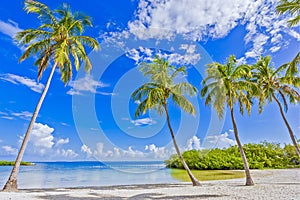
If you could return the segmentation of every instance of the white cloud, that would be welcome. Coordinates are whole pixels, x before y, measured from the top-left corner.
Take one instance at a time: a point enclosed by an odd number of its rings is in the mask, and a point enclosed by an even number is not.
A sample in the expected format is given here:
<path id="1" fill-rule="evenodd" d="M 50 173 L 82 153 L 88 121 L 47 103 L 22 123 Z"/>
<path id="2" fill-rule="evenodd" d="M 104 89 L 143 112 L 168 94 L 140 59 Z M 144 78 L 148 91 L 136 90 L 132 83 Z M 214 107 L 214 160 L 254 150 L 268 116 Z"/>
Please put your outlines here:
<path id="1" fill-rule="evenodd" d="M 1 116 L 1 118 L 9 120 L 13 120 L 15 118 L 8 116 Z"/>
<path id="2" fill-rule="evenodd" d="M 200 144 L 200 139 L 196 136 L 194 136 L 188 140 L 187 143 L 187 149 L 190 150 L 194 149 L 199 150 L 201 149 Z"/>
<path id="3" fill-rule="evenodd" d="M 60 157 L 68 158 L 69 159 L 73 159 L 77 157 L 79 155 L 71 149 L 57 149 L 56 151 L 56 155 Z"/>
<path id="4" fill-rule="evenodd" d="M 186 52 L 182 54 L 176 53 L 166 54 L 162 54 L 158 53 L 158 55 L 162 58 L 166 59 L 167 60 L 172 64 L 189 65 L 193 65 L 197 64 L 197 62 L 201 59 L 200 54 L 194 53 L 188 53 Z"/>
<path id="5" fill-rule="evenodd" d="M 131 120 L 131 123 L 135 125 L 135 126 L 150 125 L 156 124 L 156 121 L 150 118 L 141 118 L 143 119 Z"/>
<path id="6" fill-rule="evenodd" d="M 232 139 L 229 138 L 229 136 L 228 132 L 225 132 L 225 133 L 218 135 L 210 136 L 206 137 L 206 141 L 211 144 L 213 144 L 209 146 L 213 146 L 215 148 L 228 148 L 228 147 L 236 145 L 236 141 Z M 232 132 L 232 130 L 229 130 L 229 132 Z"/>
<path id="7" fill-rule="evenodd" d="M 141 38 L 149 38 L 153 37 L 160 38 L 171 38 L 176 34 L 184 34 L 195 40 L 200 40 L 205 36 L 210 36 L 214 38 L 219 38 L 224 36 L 237 25 L 237 21 L 242 20 L 246 14 L 250 5 L 254 1 L 247 0 L 243 1 L 237 0 L 217 0 L 213 1 L 197 0 L 171 0 L 167 1 L 151 0 L 141 0 L 139 3 L 139 7 L 136 16 L 137 19 L 128 24 L 130 32 Z"/>
<path id="8" fill-rule="evenodd" d="M 125 43 L 124 40 L 129 38 L 129 32 L 125 30 L 121 30 L 123 31 L 115 32 L 107 32 L 100 36 L 102 39 L 103 37 L 104 42 L 108 44 L 112 44 L 120 48 L 124 48 L 125 47 Z"/>
<path id="9" fill-rule="evenodd" d="M 297 32 L 293 30 L 289 30 L 288 34 L 296 39 L 298 40 L 296 41 L 300 41 L 300 34 L 298 29 L 298 32 Z"/>
<path id="10" fill-rule="evenodd" d="M 92 157 L 92 156 L 98 159 L 113 160 L 132 160 L 151 159 L 149 160 L 158 159 L 167 159 L 170 155 L 174 153 L 172 149 L 167 149 L 164 147 L 158 147 L 154 144 L 146 145 L 144 149 L 144 151 L 134 149 L 131 145 L 126 149 L 121 149 L 117 147 L 113 147 L 112 149 L 106 149 L 103 143 L 99 142 L 98 144 L 97 142 L 95 149 L 93 149 L 84 144 L 81 148 L 81 151 L 85 153 L 88 158 Z"/>
<path id="11" fill-rule="evenodd" d="M 0 117 L 4 119 L 13 120 L 17 118 L 25 120 L 30 120 L 33 114 L 32 113 L 28 111 L 24 111 L 18 112 L 9 111 L 7 112 L 0 112 Z"/>
<path id="12" fill-rule="evenodd" d="M 277 0 L 217 0 L 213 1 L 201 0 L 169 0 L 165 1 L 155 0 L 140 0 L 138 6 L 134 20 L 128 23 L 129 32 L 141 39 L 147 39 L 152 38 L 159 39 L 173 39 L 177 35 L 183 35 L 186 39 L 190 39 L 196 41 L 205 41 L 209 38 L 213 39 L 224 38 L 231 31 L 238 26 L 244 26 L 246 33 L 244 40 L 246 48 L 245 58 L 254 58 L 266 53 L 273 53 L 279 51 L 281 46 L 287 46 L 288 40 L 283 41 L 284 35 L 289 35 L 299 41 L 300 37 L 299 31 L 296 30 L 300 27 L 290 28 L 287 25 L 288 15 L 277 15 L 276 10 Z M 139 59 L 137 53 L 134 58 Z"/>
<path id="13" fill-rule="evenodd" d="M 126 54 L 127 57 L 133 60 L 137 63 L 138 63 L 142 60 L 143 56 L 139 54 L 141 53 L 136 49 L 131 49 L 127 51 Z"/>
<path id="14" fill-rule="evenodd" d="M 270 50 L 273 54 L 274 53 L 280 50 L 282 48 L 279 46 L 274 46 L 270 48 Z"/>
<path id="15" fill-rule="evenodd" d="M 11 37 L 12 39 L 16 33 L 22 31 L 23 31 L 23 30 L 19 28 L 17 23 L 11 20 L 8 20 L 8 22 L 5 22 L 0 20 L 0 32 Z"/>
<path id="16" fill-rule="evenodd" d="M 144 152 L 136 150 L 134 150 L 132 146 L 129 146 L 127 150 L 122 150 L 122 157 L 125 158 L 135 158 L 133 159 L 141 158 L 145 158 L 145 156 Z"/>
<path id="17" fill-rule="evenodd" d="M 135 100 L 134 103 L 138 105 L 142 102 L 139 100 Z"/>
<path id="18" fill-rule="evenodd" d="M 128 58 L 133 59 L 136 63 L 137 64 L 141 62 L 143 62 L 152 61 L 154 56 L 156 55 L 167 60 L 172 64 L 176 64 L 187 65 L 191 64 L 193 65 L 197 63 L 200 59 L 200 54 L 196 53 L 196 45 L 182 44 L 178 51 L 181 53 L 163 53 L 160 51 L 154 51 L 149 48 L 139 47 L 136 49 L 131 49 L 127 50 L 126 55 Z"/>
<path id="19" fill-rule="evenodd" d="M 96 150 L 94 151 L 94 155 L 97 156 L 101 156 L 105 153 L 103 152 L 104 144 L 102 143 L 97 143 L 96 146 Z"/>
<path id="20" fill-rule="evenodd" d="M 91 157 L 93 153 L 92 153 L 91 149 L 86 145 L 84 143 L 81 147 L 81 151 L 85 153 L 86 153 L 87 157 Z"/>
<path id="21" fill-rule="evenodd" d="M 112 92 L 111 93 L 107 92 L 99 92 L 96 94 L 100 94 L 106 96 L 114 96 L 117 94 Z"/>
<path id="22" fill-rule="evenodd" d="M 5 155 L 17 155 L 18 151 L 19 150 L 15 148 L 10 146 L 4 145 L 6 146 L 2 146 L 1 148 L 4 152 L 5 150 Z"/>
<path id="23" fill-rule="evenodd" d="M 81 95 L 82 93 L 83 92 L 87 92 L 96 93 L 96 89 L 105 87 L 109 86 L 99 81 L 95 81 L 91 75 L 87 74 L 84 78 L 81 78 L 74 81 L 70 81 L 68 85 L 72 88 L 67 92 L 67 94 L 74 95 Z"/>
<path id="24" fill-rule="evenodd" d="M 55 138 L 53 134 L 55 129 L 46 124 L 36 123 L 35 123 L 31 132 L 30 138 L 28 143 L 27 148 L 26 154 L 28 154 L 33 157 L 38 159 L 55 160 L 64 160 L 69 159 L 71 160 L 77 157 L 78 157 L 78 155 L 74 150 L 70 149 L 66 149 L 62 148 L 62 146 L 69 143 L 70 139 L 68 138 L 58 138 L 60 139 Z M 19 144 L 20 146 L 25 136 L 21 136 L 19 140 Z M 44 156 L 47 155 L 46 157 Z"/>
<path id="25" fill-rule="evenodd" d="M 39 83 L 32 79 L 26 77 L 20 76 L 13 74 L 7 73 L 9 74 L 2 74 L 0 75 L 0 79 L 6 81 L 10 82 L 16 85 L 22 84 L 29 88 L 33 91 L 36 92 L 41 93 L 44 87 L 45 86 L 41 83 Z"/>
<path id="26" fill-rule="evenodd" d="M 12 112 L 11 115 L 17 117 L 18 117 L 25 120 L 29 120 L 32 116 L 33 114 L 31 112 L 25 111 L 21 111 L 23 112 Z"/>
<path id="27" fill-rule="evenodd" d="M 8 116 L 8 113 L 4 112 L 1 112 L 0 110 L 0 117 L 4 119 L 12 120 L 15 118 L 11 116 Z"/>
<path id="28" fill-rule="evenodd" d="M 45 152 L 45 149 L 51 149 L 55 143 L 54 142 L 54 137 L 52 134 L 54 130 L 54 128 L 49 127 L 47 124 L 35 123 L 31 132 L 30 141 L 33 146 L 38 150 L 41 152 Z"/>
<path id="29" fill-rule="evenodd" d="M 147 150 L 153 153 L 154 153 L 154 158 L 161 159 L 167 158 L 169 156 L 167 151 L 166 151 L 165 147 L 158 147 L 154 144 L 149 144 L 151 145 L 146 145 L 145 148 L 145 150 Z"/>
<path id="30" fill-rule="evenodd" d="M 61 122 L 61 125 L 65 126 L 69 126 L 67 123 Z"/>
<path id="31" fill-rule="evenodd" d="M 56 142 L 55 146 L 60 146 L 66 144 L 70 143 L 69 142 L 69 138 L 64 139 L 62 138 L 60 139 Z"/>
<path id="32" fill-rule="evenodd" d="M 245 53 L 246 58 L 256 58 L 260 56 L 261 55 L 262 55 L 264 49 L 263 47 L 267 42 L 269 38 L 269 36 L 263 34 L 259 34 L 254 38 L 253 42 L 253 46 L 252 50 L 249 51 Z"/>

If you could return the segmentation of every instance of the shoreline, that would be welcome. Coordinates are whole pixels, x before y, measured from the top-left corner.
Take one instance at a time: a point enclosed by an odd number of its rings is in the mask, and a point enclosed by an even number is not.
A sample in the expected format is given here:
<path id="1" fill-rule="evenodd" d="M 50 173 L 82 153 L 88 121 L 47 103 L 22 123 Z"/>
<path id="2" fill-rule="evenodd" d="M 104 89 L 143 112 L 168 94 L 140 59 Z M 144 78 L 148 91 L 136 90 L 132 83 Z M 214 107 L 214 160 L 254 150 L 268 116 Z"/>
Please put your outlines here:
<path id="1" fill-rule="evenodd" d="M 177 183 L 155 184 L 125 185 L 103 186 L 80 187 L 35 189 L 21 189 L 17 192 L 8 193 L 6 192 L 0 192 L 0 199 L 7 200 L 22 200 L 26 199 L 33 200 L 50 200 L 54 199 L 63 200 L 73 199 L 77 200 L 90 199 L 103 199 L 107 200 L 122 199 L 191 199 L 262 199 L 298 199 L 300 196 L 300 168 L 295 169 L 281 169 L 259 170 L 251 170 L 251 171 L 255 184 L 254 186 L 244 186 L 245 182 L 245 178 L 211 181 L 202 181 L 202 186 L 198 187 L 193 187 L 189 182 Z"/>

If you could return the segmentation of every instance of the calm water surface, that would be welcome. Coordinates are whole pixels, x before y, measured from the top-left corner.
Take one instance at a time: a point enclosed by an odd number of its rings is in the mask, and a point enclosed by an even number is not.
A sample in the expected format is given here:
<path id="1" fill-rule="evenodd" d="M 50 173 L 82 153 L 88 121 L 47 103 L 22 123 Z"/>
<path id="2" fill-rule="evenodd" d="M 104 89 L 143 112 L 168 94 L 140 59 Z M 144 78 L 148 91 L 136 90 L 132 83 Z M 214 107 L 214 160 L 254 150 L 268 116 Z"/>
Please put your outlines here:
<path id="1" fill-rule="evenodd" d="M 170 169 L 165 168 L 164 163 L 159 161 L 157 162 L 106 162 L 105 164 L 100 162 L 40 162 L 33 166 L 21 166 L 18 183 L 20 188 L 46 188 L 69 187 L 94 186 L 120 185 L 131 184 L 169 183 L 178 182 L 170 176 Z M 0 188 L 2 188 L 8 177 L 12 167 L 0 166 Z"/>

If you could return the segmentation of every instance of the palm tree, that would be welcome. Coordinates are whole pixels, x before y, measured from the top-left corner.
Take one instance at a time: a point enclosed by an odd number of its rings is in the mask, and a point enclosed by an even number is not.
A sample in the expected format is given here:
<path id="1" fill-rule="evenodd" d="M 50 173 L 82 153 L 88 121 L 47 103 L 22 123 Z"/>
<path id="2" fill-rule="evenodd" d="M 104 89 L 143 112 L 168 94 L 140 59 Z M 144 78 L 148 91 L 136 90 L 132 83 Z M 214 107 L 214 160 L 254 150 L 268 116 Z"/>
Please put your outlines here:
<path id="1" fill-rule="evenodd" d="M 37 117 L 42 104 L 47 92 L 56 67 L 58 67 L 61 73 L 61 78 L 65 85 L 72 76 L 72 68 L 71 55 L 73 58 L 75 67 L 77 71 L 80 66 L 80 62 L 85 62 L 85 70 L 89 72 L 92 67 L 84 47 L 85 44 L 93 49 L 98 49 L 98 42 L 92 38 L 82 35 L 85 26 L 92 26 L 90 18 L 76 12 L 73 14 L 68 6 L 66 5 L 59 9 L 52 11 L 45 5 L 36 1 L 27 0 L 24 8 L 27 13 L 37 13 L 42 25 L 35 29 L 27 29 L 16 34 L 15 39 L 22 45 L 28 45 L 24 53 L 20 58 L 20 62 L 32 55 L 38 57 L 34 64 L 38 67 L 38 80 L 40 80 L 42 74 L 49 64 L 52 63 L 52 68 L 45 87 L 37 104 L 24 138 L 15 163 L 8 180 L 4 186 L 3 191 L 17 191 L 17 178 L 21 161 L 32 129 Z"/>
<path id="2" fill-rule="evenodd" d="M 288 23 L 290 27 L 295 26 L 300 22 L 300 0 L 290 0 L 292 1 L 284 0 L 280 0 L 278 5 L 277 5 L 276 9 L 279 14 L 289 13 L 293 18 L 288 21 Z"/>
<path id="3" fill-rule="evenodd" d="M 138 117 L 146 113 L 148 109 L 153 109 L 157 111 L 161 116 L 165 111 L 168 126 L 173 142 L 175 149 L 180 160 L 183 166 L 187 172 L 192 182 L 193 186 L 199 186 L 200 184 L 198 180 L 194 176 L 185 162 L 180 151 L 175 138 L 174 132 L 171 125 L 169 112 L 168 109 L 168 101 L 171 97 L 172 102 L 176 105 L 181 108 L 188 113 L 195 115 L 196 113 L 193 105 L 188 100 L 184 95 L 189 95 L 191 96 L 196 95 L 197 89 L 187 82 L 174 83 L 174 78 L 178 76 L 179 73 L 186 74 L 186 70 L 185 67 L 176 68 L 170 65 L 168 61 L 156 56 L 152 63 L 143 63 L 140 68 L 140 70 L 144 76 L 150 76 L 150 82 L 144 84 L 139 88 L 133 92 L 132 97 L 133 100 L 142 102 L 138 106 L 135 113 L 135 117 Z"/>
<path id="4" fill-rule="evenodd" d="M 243 161 L 246 177 L 246 186 L 255 185 L 251 177 L 248 162 L 241 143 L 239 137 L 236 121 L 234 116 L 234 112 L 235 104 L 238 103 L 241 114 L 244 114 L 244 110 L 245 108 L 250 116 L 251 105 L 252 107 L 251 96 L 251 91 L 256 91 L 249 88 L 254 84 L 251 84 L 247 78 L 251 75 L 250 72 L 250 67 L 245 65 L 237 65 L 237 61 L 234 56 L 230 56 L 227 63 L 225 65 L 216 62 L 209 64 L 206 71 L 208 76 L 202 81 L 203 87 L 201 91 L 201 96 L 205 98 L 205 105 L 212 104 L 220 117 L 218 118 L 223 118 L 224 113 L 226 104 L 229 107 L 236 141 Z"/>
<path id="5" fill-rule="evenodd" d="M 288 122 L 284 113 L 284 109 L 286 111 L 288 110 L 288 105 L 287 98 L 289 98 L 290 102 L 296 104 L 300 101 L 300 96 L 297 90 L 300 86 L 300 77 L 296 77 L 299 72 L 297 66 L 297 62 L 299 65 L 300 57 L 299 52 L 296 58 L 292 62 L 284 64 L 277 69 L 276 70 L 271 67 L 270 68 L 271 56 L 261 57 L 253 67 L 254 68 L 253 73 L 254 82 L 257 84 L 261 91 L 258 96 L 259 104 L 259 112 L 263 112 L 263 108 L 267 101 L 271 103 L 274 99 L 275 100 L 279 108 L 282 117 L 287 128 L 289 132 L 290 137 L 295 148 L 298 156 L 300 157 L 299 147 L 291 127 Z M 284 107 L 282 105 L 278 97 L 282 100 Z M 285 69 L 285 73 L 283 76 L 282 73 Z"/>

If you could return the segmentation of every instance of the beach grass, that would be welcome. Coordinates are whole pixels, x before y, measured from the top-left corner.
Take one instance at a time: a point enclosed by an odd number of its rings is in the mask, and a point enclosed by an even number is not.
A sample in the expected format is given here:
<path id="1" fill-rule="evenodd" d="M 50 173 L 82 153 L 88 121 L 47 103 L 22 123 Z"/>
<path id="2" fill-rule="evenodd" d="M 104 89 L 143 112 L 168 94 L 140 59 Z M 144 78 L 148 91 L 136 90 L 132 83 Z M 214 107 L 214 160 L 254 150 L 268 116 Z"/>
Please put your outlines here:
<path id="1" fill-rule="evenodd" d="M 13 161 L 8 161 L 0 160 L 0 166 L 12 166 L 16 163 Z M 33 164 L 34 163 L 28 162 L 26 162 L 22 161 L 21 164 L 23 166 L 32 166 Z"/>
<path id="2" fill-rule="evenodd" d="M 193 174 L 197 179 L 201 181 L 218 180 L 222 180 L 239 178 L 243 178 L 245 177 L 245 173 L 243 171 L 231 170 L 191 170 Z M 185 170 L 181 169 L 171 169 L 171 176 L 175 179 L 185 182 L 191 181 L 188 175 Z"/>

